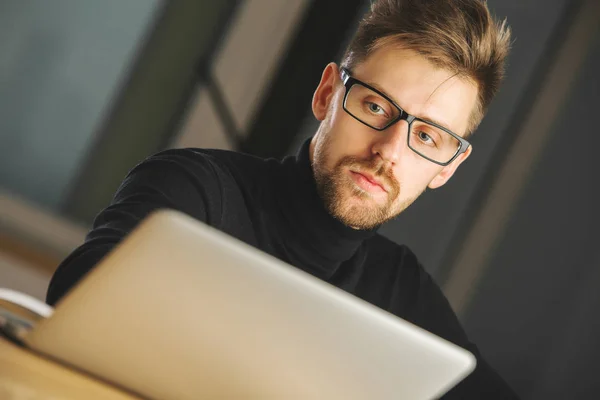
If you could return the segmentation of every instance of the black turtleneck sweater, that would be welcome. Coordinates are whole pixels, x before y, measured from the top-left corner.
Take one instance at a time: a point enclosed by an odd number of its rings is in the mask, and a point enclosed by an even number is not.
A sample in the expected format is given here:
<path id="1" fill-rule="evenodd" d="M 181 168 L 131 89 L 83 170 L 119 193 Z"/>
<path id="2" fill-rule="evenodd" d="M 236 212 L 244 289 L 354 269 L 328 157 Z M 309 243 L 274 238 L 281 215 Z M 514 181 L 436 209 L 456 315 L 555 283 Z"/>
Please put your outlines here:
<path id="1" fill-rule="evenodd" d="M 288 157 L 281 161 L 273 159 L 265 160 L 238 153 L 219 150 L 185 149 L 169 150 L 156 154 L 135 167 L 124 180 L 110 205 L 97 216 L 85 242 L 60 264 L 51 281 L 46 300 L 51 306 L 64 294 L 150 212 L 159 208 L 172 208 L 188 214 L 276 257 L 316 276 L 402 318 L 473 352 L 479 360 L 474 372 L 442 398 L 449 399 L 512 399 L 517 397 L 481 357 L 476 347 L 470 343 L 445 297 L 408 248 L 394 243 L 374 231 L 353 230 L 329 215 L 318 195 L 309 159 L 309 140 L 295 157 Z"/>

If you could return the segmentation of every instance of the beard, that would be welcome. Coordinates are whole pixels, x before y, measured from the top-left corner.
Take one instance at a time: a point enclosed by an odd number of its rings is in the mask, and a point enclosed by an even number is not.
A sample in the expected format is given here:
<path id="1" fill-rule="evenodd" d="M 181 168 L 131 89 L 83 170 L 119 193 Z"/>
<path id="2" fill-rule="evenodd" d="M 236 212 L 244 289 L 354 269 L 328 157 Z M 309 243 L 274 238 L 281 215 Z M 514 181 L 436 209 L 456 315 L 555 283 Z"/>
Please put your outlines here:
<path id="1" fill-rule="evenodd" d="M 342 157 L 331 170 L 327 170 L 323 167 L 327 158 L 327 143 L 323 143 L 322 149 L 313 153 L 313 169 L 318 192 L 323 201 L 326 208 L 331 215 L 346 225 L 356 229 L 372 229 L 394 218 L 414 201 L 419 196 L 400 202 L 400 184 L 395 178 L 392 171 L 381 157 L 375 156 L 368 159 L 361 159 L 351 156 Z M 349 176 L 348 169 L 356 172 L 371 173 L 387 190 L 385 202 L 377 201 L 372 194 L 359 188 Z"/>

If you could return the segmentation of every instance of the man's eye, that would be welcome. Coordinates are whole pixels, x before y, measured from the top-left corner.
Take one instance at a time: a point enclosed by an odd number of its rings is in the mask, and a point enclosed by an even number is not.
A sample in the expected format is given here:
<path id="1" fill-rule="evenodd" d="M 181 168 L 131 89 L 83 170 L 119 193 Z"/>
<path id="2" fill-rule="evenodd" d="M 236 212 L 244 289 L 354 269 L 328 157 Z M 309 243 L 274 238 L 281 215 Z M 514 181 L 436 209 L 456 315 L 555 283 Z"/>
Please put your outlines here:
<path id="1" fill-rule="evenodd" d="M 421 130 L 418 134 L 421 141 L 426 144 L 431 144 L 435 145 L 435 142 L 431 136 L 426 133 L 422 131 Z"/>
<path id="2" fill-rule="evenodd" d="M 385 113 L 385 112 L 382 107 L 381 107 L 377 104 L 376 103 L 368 102 L 368 106 L 370 111 L 375 114 L 382 115 L 386 114 Z"/>

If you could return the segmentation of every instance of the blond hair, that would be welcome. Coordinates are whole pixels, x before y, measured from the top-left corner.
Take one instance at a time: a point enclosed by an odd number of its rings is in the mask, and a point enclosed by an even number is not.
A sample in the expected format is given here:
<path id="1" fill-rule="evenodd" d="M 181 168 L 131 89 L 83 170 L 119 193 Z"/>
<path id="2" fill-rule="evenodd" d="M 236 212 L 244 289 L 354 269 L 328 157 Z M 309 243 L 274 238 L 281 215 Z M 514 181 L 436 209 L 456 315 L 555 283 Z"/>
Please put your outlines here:
<path id="1" fill-rule="evenodd" d="M 477 104 L 471 114 L 467 135 L 471 134 L 478 126 L 504 78 L 505 61 L 510 49 L 510 30 L 505 21 L 496 22 L 491 15 L 484 0 L 378 0 L 371 4 L 370 10 L 360 22 L 359 27 L 344 54 L 341 65 L 349 69 L 364 61 L 370 54 L 381 47 L 394 46 L 412 50 L 425 57 L 437 67 L 449 70 L 458 76 L 472 81 L 478 88 Z"/>

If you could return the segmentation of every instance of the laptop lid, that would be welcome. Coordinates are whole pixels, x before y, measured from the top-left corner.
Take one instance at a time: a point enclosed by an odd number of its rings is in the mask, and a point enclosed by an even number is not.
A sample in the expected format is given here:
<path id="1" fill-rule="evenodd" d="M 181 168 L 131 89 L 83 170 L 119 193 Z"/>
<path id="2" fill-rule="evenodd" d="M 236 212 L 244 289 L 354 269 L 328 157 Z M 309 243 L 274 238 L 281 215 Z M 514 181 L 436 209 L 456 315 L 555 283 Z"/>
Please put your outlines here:
<path id="1" fill-rule="evenodd" d="M 428 399 L 440 396 L 469 374 L 475 368 L 475 358 L 471 353 L 397 317 L 188 216 L 174 211 L 162 210 L 151 214 L 108 255 L 68 294 L 58 303 L 52 316 L 41 322 L 25 337 L 28 345 L 47 355 L 149 398 L 194 400 L 204 398 L 284 399 Z"/>

